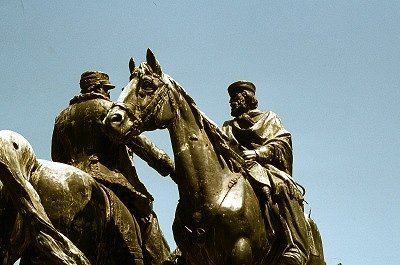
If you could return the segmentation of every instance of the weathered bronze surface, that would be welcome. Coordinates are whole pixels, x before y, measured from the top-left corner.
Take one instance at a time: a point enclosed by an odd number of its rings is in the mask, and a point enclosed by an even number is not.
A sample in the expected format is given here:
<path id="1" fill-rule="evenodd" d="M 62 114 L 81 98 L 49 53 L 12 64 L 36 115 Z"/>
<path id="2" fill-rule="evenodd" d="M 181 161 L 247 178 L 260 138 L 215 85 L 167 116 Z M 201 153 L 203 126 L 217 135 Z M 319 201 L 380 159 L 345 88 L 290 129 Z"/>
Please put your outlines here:
<path id="1" fill-rule="evenodd" d="M 290 211 L 290 208 L 278 207 L 274 214 L 268 214 L 272 210 L 266 207 L 267 203 L 259 203 L 261 197 L 256 194 L 257 190 L 249 184 L 255 179 L 262 179 L 262 175 L 269 174 L 284 175 L 291 179 L 289 173 L 276 168 L 272 165 L 248 169 L 248 158 L 240 156 L 229 143 L 232 139 L 228 137 L 198 109 L 193 100 L 176 81 L 162 72 L 161 67 L 152 52 L 148 49 L 146 62 L 136 67 L 132 58 L 129 64 L 131 74 L 130 81 L 124 89 L 119 99 L 109 111 L 104 121 L 108 133 L 116 139 L 124 141 L 127 136 L 138 135 L 143 131 L 168 128 L 173 148 L 176 172 L 173 179 L 177 183 L 180 197 L 173 226 L 175 240 L 188 263 L 196 265 L 211 264 L 275 264 L 289 261 L 280 259 L 288 245 L 287 234 L 294 231 L 284 226 L 293 219 L 282 215 L 283 211 Z M 301 234 L 307 237 L 306 253 L 311 253 L 302 264 L 324 264 L 321 236 L 316 225 L 310 218 L 302 219 L 303 223 Z M 291 186 L 284 182 L 283 189 L 296 188 L 295 184 Z M 278 194 L 291 195 L 295 192 L 283 192 Z M 293 198 L 287 198 L 288 205 L 292 203 Z M 253 171 L 263 171 L 260 176 Z M 271 188 L 277 187 L 270 183 Z"/>
<path id="2" fill-rule="evenodd" d="M 252 82 L 241 80 L 228 86 L 232 120 L 226 121 L 221 129 L 200 111 L 193 100 L 177 82 L 163 72 L 153 53 L 147 50 L 147 61 L 136 67 L 132 58 L 129 63 L 130 80 L 116 103 L 111 102 L 108 90 L 114 88 L 105 72 L 89 71 L 82 74 L 80 82 L 81 94 L 72 99 L 69 106 L 57 116 L 52 137 L 52 159 L 56 162 L 37 159 L 29 142 L 16 132 L 0 130 L 0 264 L 12 264 L 21 257 L 20 265 L 35 264 L 81 264 L 206 265 L 210 264 L 285 265 L 325 265 L 321 236 L 313 220 L 303 212 L 304 190 L 292 177 L 292 148 L 291 135 L 283 126 L 277 115 L 271 111 L 265 112 L 257 109 L 256 87 Z M 139 179 L 131 159 L 134 152 L 163 176 L 170 175 L 177 185 L 180 197 L 173 226 L 174 237 L 179 248 L 171 254 L 152 207 L 153 198 Z M 168 127 L 174 153 L 175 167 L 170 157 L 139 133 Z"/>
<path id="3" fill-rule="evenodd" d="M 76 264 L 143 264 L 140 230 L 138 224 L 121 201 L 107 188 L 99 184 L 87 173 L 72 166 L 50 161 L 37 159 L 32 148 L 26 139 L 13 131 L 0 131 L 0 256 L 1 264 L 13 264 L 18 258 L 22 256 L 20 264 L 44 264 L 48 265 L 59 264 L 69 265 Z"/>

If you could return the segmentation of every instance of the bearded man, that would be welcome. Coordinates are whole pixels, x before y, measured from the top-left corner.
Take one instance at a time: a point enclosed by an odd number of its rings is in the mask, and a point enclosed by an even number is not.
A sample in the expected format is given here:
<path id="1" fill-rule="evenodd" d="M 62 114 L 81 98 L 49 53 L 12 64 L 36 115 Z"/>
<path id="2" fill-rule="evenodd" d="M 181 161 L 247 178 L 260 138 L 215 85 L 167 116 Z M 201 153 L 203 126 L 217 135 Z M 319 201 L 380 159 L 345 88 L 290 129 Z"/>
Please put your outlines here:
<path id="1" fill-rule="evenodd" d="M 271 111 L 264 112 L 258 109 L 258 101 L 255 94 L 256 88 L 252 82 L 241 80 L 231 84 L 228 88 L 230 99 L 231 114 L 234 118 L 225 122 L 222 127 L 229 139 L 231 148 L 243 157 L 252 177 L 250 181 L 261 202 L 266 206 L 266 223 L 272 226 L 269 220 L 269 212 L 276 215 L 281 222 L 286 240 L 287 245 L 279 264 L 301 265 L 306 264 L 309 255 L 307 227 L 303 211 L 303 196 L 292 178 L 292 163 L 293 159 L 291 135 L 282 125 L 281 121 L 276 114 Z M 253 170 L 261 165 L 265 170 Z"/>

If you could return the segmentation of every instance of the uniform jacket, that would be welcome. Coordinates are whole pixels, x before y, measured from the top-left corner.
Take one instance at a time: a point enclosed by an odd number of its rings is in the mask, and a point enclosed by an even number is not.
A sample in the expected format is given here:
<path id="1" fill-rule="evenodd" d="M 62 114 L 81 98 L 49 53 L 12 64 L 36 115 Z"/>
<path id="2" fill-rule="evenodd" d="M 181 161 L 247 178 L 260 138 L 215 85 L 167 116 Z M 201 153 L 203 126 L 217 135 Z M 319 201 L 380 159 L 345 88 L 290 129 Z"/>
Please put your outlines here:
<path id="1" fill-rule="evenodd" d="M 101 122 L 104 118 L 112 105 L 112 101 L 103 95 L 98 93 L 91 92 L 74 97 L 70 102 L 70 105 L 59 114 L 56 118 L 53 132 L 51 153 L 53 161 L 70 164 L 79 168 L 89 173 L 97 180 L 112 190 L 136 216 L 146 216 L 152 212 L 152 204 L 153 198 L 139 179 L 134 165 L 132 159 L 132 151 L 138 153 L 148 161 L 152 166 L 157 165 L 157 160 L 161 159 L 165 153 L 158 149 L 143 136 L 135 137 L 132 141 L 132 149 L 122 144 L 115 143 L 103 132 Z"/>

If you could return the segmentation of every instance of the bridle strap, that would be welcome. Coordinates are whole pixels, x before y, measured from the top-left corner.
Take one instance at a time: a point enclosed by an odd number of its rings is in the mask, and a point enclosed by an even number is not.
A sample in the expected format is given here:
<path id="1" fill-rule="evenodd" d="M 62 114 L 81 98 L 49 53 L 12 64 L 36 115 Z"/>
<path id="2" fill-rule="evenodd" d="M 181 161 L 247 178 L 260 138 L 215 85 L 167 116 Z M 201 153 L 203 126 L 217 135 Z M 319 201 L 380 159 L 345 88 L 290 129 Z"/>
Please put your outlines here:
<path id="1" fill-rule="evenodd" d="M 143 110 L 140 111 L 140 121 L 144 124 L 146 124 L 149 120 L 151 116 L 150 114 L 153 112 L 157 111 L 162 105 L 167 98 L 169 99 L 169 90 L 167 84 L 164 82 L 159 78 L 158 78 L 163 84 L 162 88 L 157 89 L 153 98 L 149 103 L 149 104 L 143 107 Z"/>
<path id="2" fill-rule="evenodd" d="M 122 140 L 127 139 L 129 139 L 129 137 L 133 132 L 135 126 L 137 127 L 139 121 L 138 120 L 136 117 L 135 113 L 133 112 L 131 107 L 129 107 L 134 105 L 132 104 L 120 102 L 114 102 L 111 107 L 112 108 L 116 107 L 117 106 L 123 110 L 127 113 L 129 118 L 134 121 L 134 123 L 121 138 Z"/>

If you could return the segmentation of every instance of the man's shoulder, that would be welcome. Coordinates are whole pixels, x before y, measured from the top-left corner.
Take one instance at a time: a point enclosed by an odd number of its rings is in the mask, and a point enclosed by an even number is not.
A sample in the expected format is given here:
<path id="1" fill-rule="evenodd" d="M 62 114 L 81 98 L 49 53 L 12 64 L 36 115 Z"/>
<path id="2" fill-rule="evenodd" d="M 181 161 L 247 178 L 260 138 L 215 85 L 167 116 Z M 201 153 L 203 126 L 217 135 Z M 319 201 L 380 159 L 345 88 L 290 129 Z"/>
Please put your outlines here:
<path id="1" fill-rule="evenodd" d="M 111 104 L 112 102 L 109 98 L 102 94 L 93 92 L 91 93 L 87 93 L 78 95 L 74 97 L 70 100 L 70 106 L 75 104 L 84 103 L 90 104 L 90 103 L 94 104 L 98 103 L 107 104 Z"/>
<path id="2" fill-rule="evenodd" d="M 57 115 L 55 119 L 56 124 L 69 120 L 73 117 L 77 117 L 84 113 L 91 113 L 91 115 L 99 115 L 99 113 L 105 113 L 111 107 L 113 102 L 109 99 L 97 93 L 87 93 L 89 94 L 84 94 L 76 96 L 70 100 L 70 104 Z"/>
<path id="3" fill-rule="evenodd" d="M 278 118 L 279 119 L 278 115 L 274 112 L 270 110 L 263 111 L 258 109 L 254 109 L 256 110 L 249 111 L 247 114 L 253 119 L 259 120 L 264 119 L 269 120 Z"/>
<path id="4" fill-rule="evenodd" d="M 272 115 L 276 115 L 273 111 L 269 110 L 262 110 L 258 109 L 254 109 L 249 111 L 246 113 L 250 116 L 266 115 L 264 116 Z"/>
<path id="5" fill-rule="evenodd" d="M 276 113 L 270 110 L 263 111 L 259 109 L 253 109 L 244 114 L 250 118 L 254 121 L 258 121 L 262 119 L 264 120 L 279 119 Z M 234 119 L 226 120 L 223 124 L 222 128 L 223 127 L 228 127 L 234 125 L 234 123 L 237 118 Z"/>

